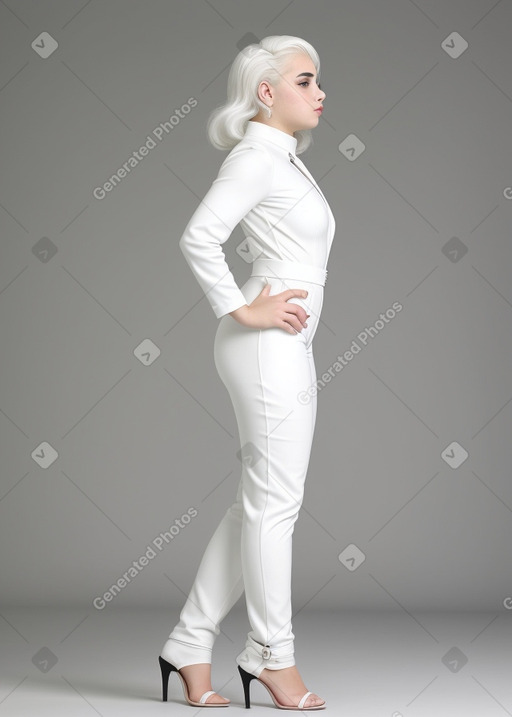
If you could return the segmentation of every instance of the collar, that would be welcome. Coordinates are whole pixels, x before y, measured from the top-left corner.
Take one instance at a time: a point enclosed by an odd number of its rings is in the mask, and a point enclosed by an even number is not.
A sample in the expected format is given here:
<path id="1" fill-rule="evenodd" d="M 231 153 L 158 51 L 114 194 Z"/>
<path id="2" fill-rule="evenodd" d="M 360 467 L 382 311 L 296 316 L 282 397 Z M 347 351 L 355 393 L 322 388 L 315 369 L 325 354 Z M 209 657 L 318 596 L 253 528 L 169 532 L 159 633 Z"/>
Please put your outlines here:
<path id="1" fill-rule="evenodd" d="M 247 123 L 245 134 L 246 137 L 255 137 L 275 144 L 295 155 L 297 144 L 297 139 L 293 136 L 281 130 L 257 121 L 249 120 Z"/>

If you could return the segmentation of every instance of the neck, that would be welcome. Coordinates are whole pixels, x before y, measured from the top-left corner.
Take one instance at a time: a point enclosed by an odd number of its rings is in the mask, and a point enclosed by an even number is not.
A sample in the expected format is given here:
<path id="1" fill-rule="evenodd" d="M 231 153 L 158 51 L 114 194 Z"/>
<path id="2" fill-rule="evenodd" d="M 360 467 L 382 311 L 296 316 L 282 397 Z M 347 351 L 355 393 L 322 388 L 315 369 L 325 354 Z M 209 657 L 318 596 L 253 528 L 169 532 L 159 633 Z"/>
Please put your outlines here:
<path id="1" fill-rule="evenodd" d="M 264 126 L 272 127 L 281 131 L 293 137 L 294 137 L 294 132 L 291 131 L 287 128 L 283 126 L 275 124 L 266 120 L 259 118 L 255 118 L 251 120 L 248 120 L 252 122 L 256 122 L 266 125 Z"/>

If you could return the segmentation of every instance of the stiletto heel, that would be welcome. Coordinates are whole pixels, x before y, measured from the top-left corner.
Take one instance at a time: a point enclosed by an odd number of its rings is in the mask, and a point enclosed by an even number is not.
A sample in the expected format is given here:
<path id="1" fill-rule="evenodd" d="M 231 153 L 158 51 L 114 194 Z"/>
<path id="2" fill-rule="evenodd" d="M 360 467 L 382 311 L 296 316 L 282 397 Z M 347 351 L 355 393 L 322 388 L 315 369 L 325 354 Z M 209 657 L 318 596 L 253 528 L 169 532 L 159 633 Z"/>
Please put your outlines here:
<path id="1" fill-rule="evenodd" d="M 250 683 L 252 679 L 258 679 L 253 675 L 244 670 L 241 666 L 237 666 L 242 680 L 244 692 L 245 700 L 245 707 L 250 709 Z"/>
<path id="2" fill-rule="evenodd" d="M 306 692 L 300 700 L 297 706 L 292 706 L 282 705 L 276 698 L 270 687 L 253 674 L 248 672 L 238 665 L 238 669 L 242 680 L 244 690 L 245 702 L 245 707 L 250 709 L 250 684 L 251 680 L 255 679 L 266 687 L 276 707 L 281 709 L 296 710 L 313 710 L 324 709 L 326 705 L 325 702 L 320 705 L 315 705 L 306 707 L 304 706 L 307 699 L 312 693 L 311 691 Z"/>
<path id="3" fill-rule="evenodd" d="M 168 684 L 170 673 L 171 671 L 175 670 L 177 671 L 175 666 L 165 660 L 160 656 L 159 659 L 162 677 L 162 690 L 163 692 L 162 701 L 167 701 L 168 697 Z"/>
<path id="4" fill-rule="evenodd" d="M 175 670 L 181 681 L 186 701 L 192 706 L 205 707 L 227 707 L 231 702 L 217 703 L 206 703 L 206 699 L 210 696 L 217 693 L 213 690 L 210 690 L 204 693 L 200 698 L 199 702 L 192 701 L 189 696 L 188 685 L 176 666 L 168 662 L 159 655 L 159 661 L 162 677 L 162 701 L 168 701 L 168 685 L 170 673 Z"/>

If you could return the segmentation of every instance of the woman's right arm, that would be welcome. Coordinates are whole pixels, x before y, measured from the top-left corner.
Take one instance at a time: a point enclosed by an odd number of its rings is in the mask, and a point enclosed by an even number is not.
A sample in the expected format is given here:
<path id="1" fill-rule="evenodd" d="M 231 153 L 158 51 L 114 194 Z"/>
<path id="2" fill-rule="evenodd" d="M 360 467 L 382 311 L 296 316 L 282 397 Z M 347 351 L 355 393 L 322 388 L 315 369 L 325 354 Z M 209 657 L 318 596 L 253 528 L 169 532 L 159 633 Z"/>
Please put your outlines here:
<path id="1" fill-rule="evenodd" d="M 248 304 L 236 283 L 227 263 L 221 245 L 226 242 L 241 219 L 269 193 L 273 178 L 273 157 L 264 148 L 247 146 L 236 148 L 225 159 L 214 182 L 189 221 L 179 241 L 179 246 L 188 264 L 204 292 L 217 318 Z"/>
<path id="2" fill-rule="evenodd" d="M 272 185 L 274 168 L 272 155 L 264 148 L 246 145 L 235 149 L 225 159 L 214 182 L 189 221 L 179 241 L 179 246 L 188 264 L 206 296 L 217 318 L 229 313 L 243 325 L 255 328 L 267 328 L 278 326 L 291 333 L 302 330 L 306 316 L 304 309 L 295 303 L 286 303 L 290 297 L 306 297 L 307 291 L 291 289 L 269 297 L 270 285 L 266 286 L 252 303 L 248 305 L 229 268 L 221 245 L 226 242 L 241 219 L 268 195 Z"/>

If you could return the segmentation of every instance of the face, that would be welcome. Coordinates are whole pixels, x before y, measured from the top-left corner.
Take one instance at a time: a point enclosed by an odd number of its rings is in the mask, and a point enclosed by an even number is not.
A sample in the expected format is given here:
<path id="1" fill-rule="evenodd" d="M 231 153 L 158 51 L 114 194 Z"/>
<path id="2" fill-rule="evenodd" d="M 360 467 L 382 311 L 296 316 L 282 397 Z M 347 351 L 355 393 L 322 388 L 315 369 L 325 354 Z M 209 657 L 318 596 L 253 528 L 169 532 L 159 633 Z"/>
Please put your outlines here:
<path id="1" fill-rule="evenodd" d="M 272 115 L 269 120 L 266 110 L 262 110 L 253 118 L 293 135 L 295 131 L 314 128 L 318 125 L 321 113 L 315 110 L 321 106 L 326 95 L 317 83 L 316 68 L 308 54 L 298 53 L 290 57 L 278 85 L 273 85 L 265 81 L 260 83 L 258 93 L 261 100 L 272 109 Z"/>

